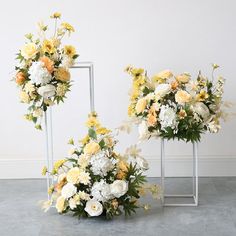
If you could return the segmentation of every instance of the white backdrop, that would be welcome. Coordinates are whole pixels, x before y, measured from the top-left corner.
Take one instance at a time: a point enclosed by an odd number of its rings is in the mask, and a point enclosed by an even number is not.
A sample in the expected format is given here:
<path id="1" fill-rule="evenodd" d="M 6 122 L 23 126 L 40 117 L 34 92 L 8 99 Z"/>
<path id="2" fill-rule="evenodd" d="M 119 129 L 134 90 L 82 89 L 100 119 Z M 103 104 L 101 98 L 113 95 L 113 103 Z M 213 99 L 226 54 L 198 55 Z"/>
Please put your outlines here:
<path id="1" fill-rule="evenodd" d="M 227 80 L 225 94 L 225 100 L 236 101 L 235 89 L 236 37 L 236 1 L 204 0 L 196 1 L 182 0 L 176 1 L 172 0 L 121 0 L 117 1 L 103 0 L 96 1 L 88 0 L 35 1 L 25 0 L 18 1 L 8 0 L 1 4 L 0 15 L 1 34 L 0 39 L 1 64 L 0 75 L 1 80 L 0 99 L 0 178 L 16 178 L 39 177 L 44 158 L 44 133 L 34 130 L 33 126 L 22 118 L 26 107 L 18 102 L 16 85 L 10 81 L 14 67 L 15 54 L 24 42 L 24 34 L 31 32 L 36 32 L 36 23 L 41 20 L 48 24 L 48 16 L 55 11 L 61 12 L 64 20 L 69 22 L 77 29 L 68 42 L 76 46 L 80 55 L 79 61 L 92 60 L 95 64 L 95 106 L 102 122 L 110 128 L 114 128 L 127 118 L 128 92 L 131 81 L 123 71 L 124 67 L 129 64 L 146 68 L 150 75 L 164 69 L 170 69 L 176 73 L 187 71 L 196 76 L 200 68 L 204 73 L 210 74 L 211 70 L 210 64 L 214 62 L 222 66 L 219 71 Z M 73 71 L 74 88 L 64 105 L 54 109 L 55 153 L 56 158 L 61 158 L 67 155 L 67 138 L 72 137 L 78 138 L 84 135 L 85 130 L 83 126 L 89 110 L 88 77 L 86 71 Z M 200 146 L 200 174 L 205 176 L 226 175 L 236 175 L 236 119 L 223 125 L 222 131 L 216 135 L 208 135 L 204 137 Z M 167 157 L 167 175 L 185 176 L 191 173 L 189 155 L 191 151 L 191 146 L 176 142 L 168 144 Z M 150 163 L 149 176 L 159 176 L 159 141 L 152 141 L 147 144 L 143 145 L 143 153 Z M 120 136 L 119 150 L 124 151 L 127 144 L 134 144 L 137 140 L 137 130 L 129 136 L 125 135 Z"/>

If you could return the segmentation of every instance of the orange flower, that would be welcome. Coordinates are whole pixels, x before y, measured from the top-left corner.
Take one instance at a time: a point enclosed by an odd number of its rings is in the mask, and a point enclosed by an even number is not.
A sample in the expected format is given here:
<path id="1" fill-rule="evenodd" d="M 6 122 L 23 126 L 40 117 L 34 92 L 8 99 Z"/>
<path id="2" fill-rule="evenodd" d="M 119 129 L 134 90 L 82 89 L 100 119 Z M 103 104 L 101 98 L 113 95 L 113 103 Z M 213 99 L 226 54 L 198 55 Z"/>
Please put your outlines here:
<path id="1" fill-rule="evenodd" d="M 148 117 L 147 121 L 149 126 L 154 126 L 156 124 L 157 120 L 156 116 L 155 116 L 152 114 L 148 114 L 147 119 Z"/>
<path id="2" fill-rule="evenodd" d="M 117 179 L 121 180 L 125 179 L 126 175 L 126 172 L 120 170 L 120 172 L 119 170 L 116 176 Z"/>
<path id="3" fill-rule="evenodd" d="M 172 81 L 171 84 L 171 89 L 174 90 L 178 87 L 178 83 L 175 79 L 175 81 Z"/>
<path id="4" fill-rule="evenodd" d="M 40 61 L 43 62 L 44 66 L 45 66 L 49 73 L 52 73 L 54 69 L 54 63 L 51 59 L 46 56 L 44 56 L 40 58 Z"/>
<path id="5" fill-rule="evenodd" d="M 15 80 L 18 85 L 19 85 L 23 84 L 25 80 L 25 76 L 23 72 L 18 72 L 16 75 L 16 79 Z"/>

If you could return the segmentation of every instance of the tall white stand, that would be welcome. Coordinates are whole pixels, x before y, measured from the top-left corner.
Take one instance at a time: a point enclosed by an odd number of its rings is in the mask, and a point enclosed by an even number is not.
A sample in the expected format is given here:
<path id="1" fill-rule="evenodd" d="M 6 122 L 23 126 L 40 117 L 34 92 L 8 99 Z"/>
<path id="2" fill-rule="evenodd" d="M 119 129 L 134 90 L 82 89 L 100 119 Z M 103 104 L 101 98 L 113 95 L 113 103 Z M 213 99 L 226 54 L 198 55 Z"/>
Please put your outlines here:
<path id="1" fill-rule="evenodd" d="M 161 182 L 163 194 L 162 199 L 162 205 L 165 206 L 198 206 L 198 143 L 192 143 L 193 147 L 193 167 L 192 186 L 192 194 L 182 194 L 184 195 L 178 194 L 179 195 L 173 194 L 166 194 L 165 191 L 165 140 L 163 139 L 161 139 Z M 193 203 L 167 203 L 165 200 L 169 198 L 191 198 L 193 199 Z"/>
<path id="2" fill-rule="evenodd" d="M 44 113 L 44 118 L 45 128 L 44 126 L 45 132 L 45 152 L 47 169 L 51 172 L 53 170 L 54 158 L 53 149 L 53 135 L 52 114 L 52 107 L 49 107 Z M 94 70 L 93 63 L 91 62 L 81 62 L 77 63 L 69 69 L 88 69 L 89 73 L 89 83 L 90 103 L 90 111 L 93 112 L 95 111 L 94 98 Z M 47 172 L 47 191 L 54 182 L 54 180 L 52 176 L 50 176 Z M 48 200 L 50 200 L 50 196 L 48 193 Z"/>

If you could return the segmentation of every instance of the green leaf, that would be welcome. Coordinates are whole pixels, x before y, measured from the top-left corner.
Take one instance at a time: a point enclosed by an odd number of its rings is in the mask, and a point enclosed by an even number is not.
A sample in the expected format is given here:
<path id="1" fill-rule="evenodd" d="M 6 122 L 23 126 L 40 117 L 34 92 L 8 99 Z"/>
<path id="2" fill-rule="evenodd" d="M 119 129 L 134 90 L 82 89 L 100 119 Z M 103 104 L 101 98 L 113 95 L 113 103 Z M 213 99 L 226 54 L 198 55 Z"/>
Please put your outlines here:
<path id="1" fill-rule="evenodd" d="M 91 128 L 88 130 L 88 133 L 89 137 L 96 140 L 97 139 L 97 135 L 95 130 Z"/>

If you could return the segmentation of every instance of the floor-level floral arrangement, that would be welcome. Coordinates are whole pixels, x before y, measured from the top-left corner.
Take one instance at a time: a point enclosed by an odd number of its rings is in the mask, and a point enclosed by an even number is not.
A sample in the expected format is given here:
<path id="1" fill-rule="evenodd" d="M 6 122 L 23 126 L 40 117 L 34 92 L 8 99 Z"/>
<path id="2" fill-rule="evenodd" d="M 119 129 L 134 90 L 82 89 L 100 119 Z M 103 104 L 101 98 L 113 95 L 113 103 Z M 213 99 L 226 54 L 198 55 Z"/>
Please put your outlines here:
<path id="1" fill-rule="evenodd" d="M 141 204 L 139 201 L 140 197 L 150 191 L 154 198 L 159 198 L 160 190 L 157 185 L 148 184 L 144 173 L 148 168 L 148 164 L 146 160 L 140 156 L 139 151 L 136 146 L 132 146 L 126 150 L 125 156 L 114 151 L 117 142 L 114 138 L 112 132 L 100 124 L 95 114 L 90 114 L 87 123 L 88 129 L 88 133 L 80 142 L 79 148 L 75 144 L 73 138 L 68 143 L 73 146 L 70 152 L 70 157 L 56 162 L 54 168 L 50 173 L 45 166 L 43 169 L 43 174 L 51 174 L 56 180 L 56 184 L 50 187 L 49 192 L 51 195 L 51 200 L 44 202 L 44 207 L 47 211 L 54 203 L 58 212 L 62 214 L 69 212 L 73 212 L 76 217 L 91 217 L 104 215 L 108 220 L 117 215 L 120 215 L 123 211 L 126 215 L 130 215 L 135 212 L 137 208 L 149 208 L 148 204 Z"/>

